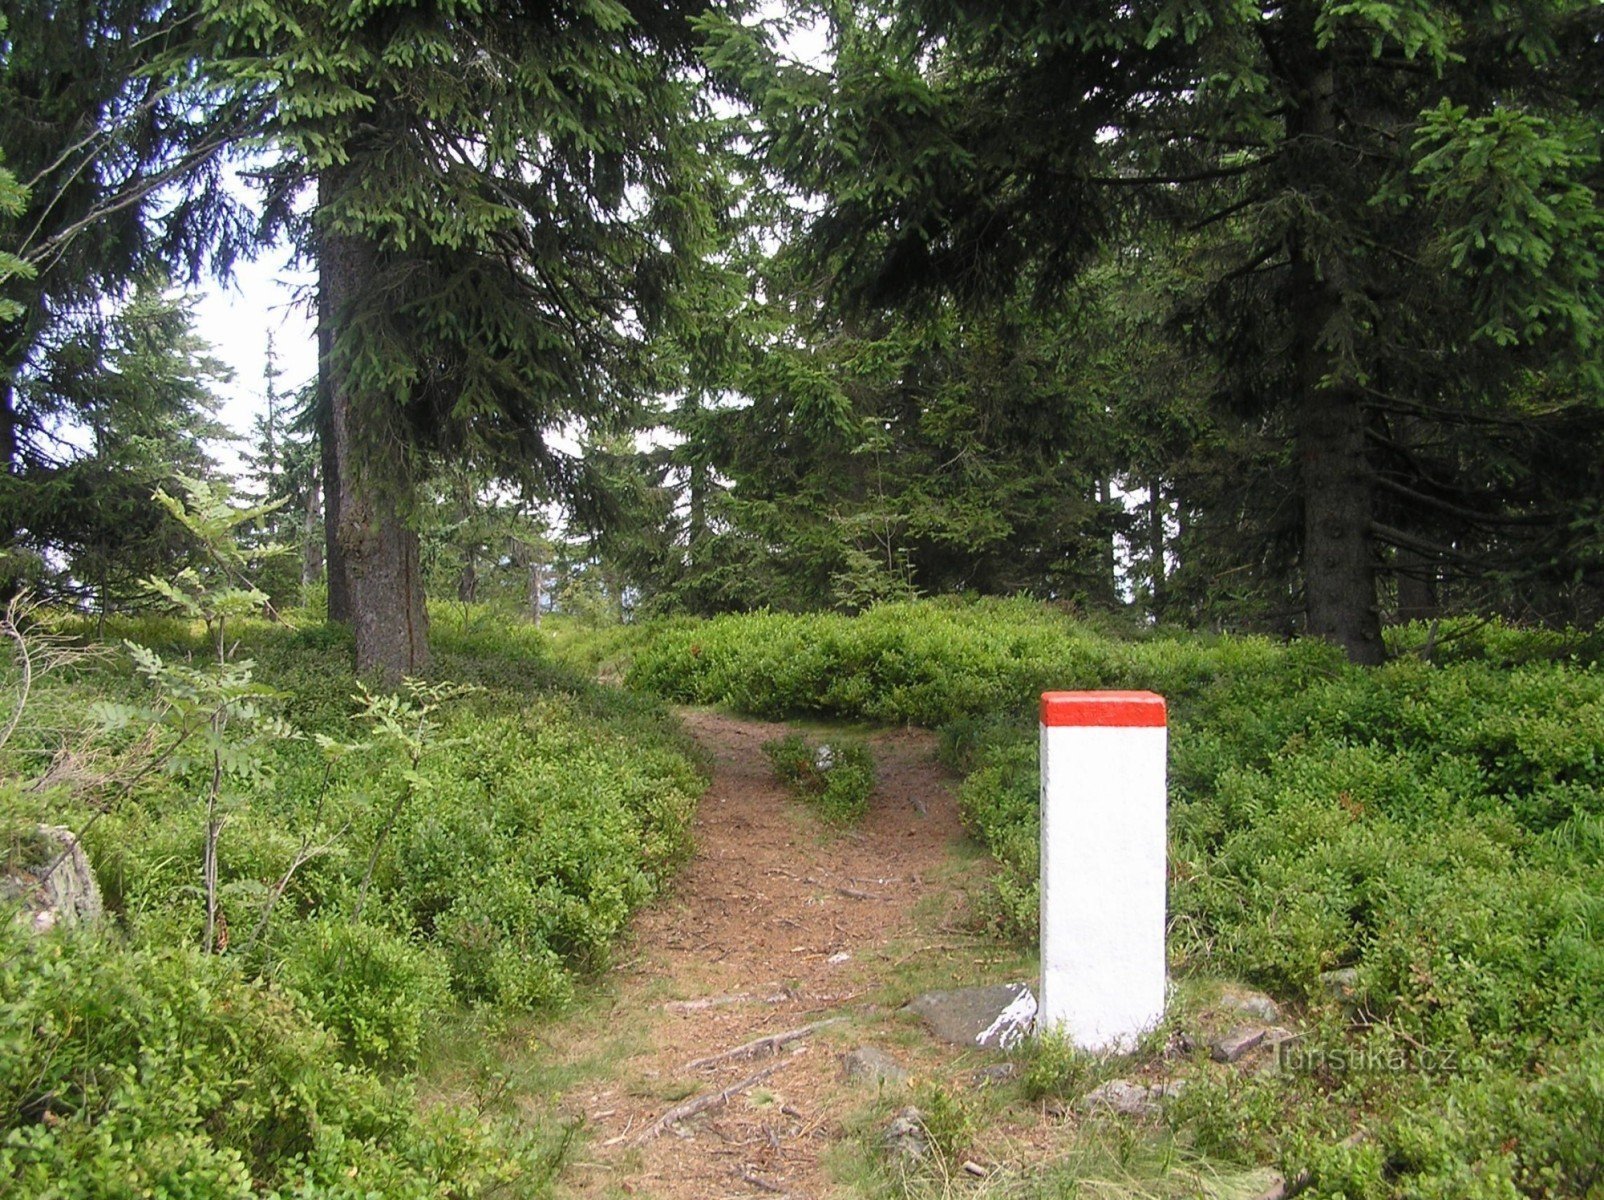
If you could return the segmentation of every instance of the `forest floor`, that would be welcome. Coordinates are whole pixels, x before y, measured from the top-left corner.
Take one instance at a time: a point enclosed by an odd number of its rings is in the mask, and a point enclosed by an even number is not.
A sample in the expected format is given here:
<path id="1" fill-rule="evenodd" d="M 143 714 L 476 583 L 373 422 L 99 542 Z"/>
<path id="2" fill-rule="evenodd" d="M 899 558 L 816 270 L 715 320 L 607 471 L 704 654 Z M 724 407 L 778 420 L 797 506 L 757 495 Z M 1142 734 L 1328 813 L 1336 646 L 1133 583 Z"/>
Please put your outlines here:
<path id="1" fill-rule="evenodd" d="M 665 895 L 636 918 L 633 936 L 594 998 L 571 1017 L 534 1028 L 525 1042 L 564 1119 L 582 1119 L 585 1135 L 563 1174 L 562 1193 L 572 1196 L 648 1196 L 674 1200 L 761 1196 L 824 1197 L 854 1192 L 844 1179 L 872 1172 L 887 1115 L 914 1096 L 924 1081 L 968 1087 L 975 1071 L 1001 1056 L 937 1043 L 900 1006 L 924 989 L 973 982 L 998 983 L 1034 976 L 1034 962 L 965 929 L 966 887 L 980 884 L 986 867 L 960 828 L 952 775 L 936 761 L 933 735 L 913 729 L 869 733 L 880 782 L 865 820 L 848 830 L 829 827 L 778 784 L 760 747 L 787 727 L 688 709 L 682 719 L 710 760 L 713 778 L 696 815 L 694 853 Z M 912 1073 L 908 1084 L 846 1079 L 840 1056 L 866 1043 L 889 1053 Z M 697 1060 L 823 1021 L 832 1022 L 773 1051 L 698 1067 Z M 726 1102 L 686 1120 L 661 1124 L 665 1112 L 743 1082 Z M 1036 1134 L 1050 1139 L 1051 1121 L 1042 1114 Z"/>

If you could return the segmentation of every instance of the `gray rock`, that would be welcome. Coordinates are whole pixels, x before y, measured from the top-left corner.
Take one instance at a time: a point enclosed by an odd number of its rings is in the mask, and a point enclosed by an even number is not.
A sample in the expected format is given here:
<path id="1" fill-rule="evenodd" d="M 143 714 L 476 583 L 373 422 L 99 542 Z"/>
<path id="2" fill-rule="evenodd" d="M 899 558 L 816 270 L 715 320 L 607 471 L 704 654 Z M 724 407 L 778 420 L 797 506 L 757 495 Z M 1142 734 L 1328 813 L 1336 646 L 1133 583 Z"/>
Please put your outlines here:
<path id="1" fill-rule="evenodd" d="M 882 1140 L 887 1151 L 894 1156 L 911 1161 L 921 1160 L 928 1156 L 930 1149 L 929 1139 L 924 1127 L 922 1113 L 918 1108 L 910 1106 L 900 1110 L 888 1125 Z"/>
<path id="2" fill-rule="evenodd" d="M 883 1084 L 902 1084 L 908 1080 L 909 1072 L 895 1058 L 883 1051 L 871 1046 L 862 1046 L 841 1056 L 843 1071 L 845 1078 Z"/>
<path id="3" fill-rule="evenodd" d="M 22 919 L 41 932 L 54 927 L 93 923 L 103 914 L 102 899 L 87 854 L 72 831 L 62 826 L 40 825 L 34 847 L 36 861 L 0 879 L 0 898 L 21 898 L 23 905 Z"/>
<path id="4" fill-rule="evenodd" d="M 1210 1055 L 1215 1061 L 1223 1063 L 1234 1063 L 1266 1041 L 1270 1029 L 1262 1025 L 1243 1025 L 1237 1027 L 1227 1034 L 1210 1043 Z"/>
<path id="5" fill-rule="evenodd" d="M 1274 1022 L 1280 1019 L 1281 1013 L 1279 1006 L 1272 998 L 1261 992 L 1229 984 L 1222 992 L 1218 1003 L 1219 1007 L 1259 1021 Z"/>
<path id="6" fill-rule="evenodd" d="M 1358 972 L 1356 968 L 1348 967 L 1320 973 L 1319 981 L 1326 990 L 1338 998 L 1345 999 L 1352 997 L 1358 983 Z"/>
<path id="7" fill-rule="evenodd" d="M 1007 1050 L 1020 1043 L 1033 1029 L 1038 1001 L 1024 982 L 926 993 L 906 1006 L 921 1018 L 936 1037 L 955 1044 Z"/>
<path id="8" fill-rule="evenodd" d="M 1018 1076 L 1019 1068 L 1016 1063 L 1006 1062 L 993 1064 L 979 1068 L 970 1075 L 972 1086 L 979 1088 L 995 1086 L 1012 1080 Z"/>
<path id="9" fill-rule="evenodd" d="M 1111 1111 L 1122 1115 L 1149 1116 L 1159 1114 L 1162 1102 L 1180 1093 L 1185 1087 L 1185 1080 L 1166 1081 L 1155 1085 L 1143 1085 L 1123 1079 L 1114 1079 L 1083 1095 L 1077 1106 L 1084 1111 Z"/>

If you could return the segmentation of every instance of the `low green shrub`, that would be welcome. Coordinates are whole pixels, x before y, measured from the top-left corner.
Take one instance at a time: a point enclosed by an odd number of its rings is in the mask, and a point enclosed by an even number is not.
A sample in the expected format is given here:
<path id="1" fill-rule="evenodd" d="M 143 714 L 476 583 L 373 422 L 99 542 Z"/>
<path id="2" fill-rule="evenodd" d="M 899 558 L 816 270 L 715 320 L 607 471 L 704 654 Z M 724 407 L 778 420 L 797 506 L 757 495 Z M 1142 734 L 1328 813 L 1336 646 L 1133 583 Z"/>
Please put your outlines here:
<path id="1" fill-rule="evenodd" d="M 1319 643 L 1291 650 L 1262 638 L 1119 641 L 1094 631 L 1063 613 L 1031 600 L 918 601 L 877 605 L 861 615 L 760 613 L 637 627 L 628 679 L 630 685 L 682 703 L 718 704 L 767 717 L 824 716 L 935 728 L 965 719 L 1030 716 L 1041 691 L 1064 688 L 1132 687 L 1156 689 L 1178 705 L 1208 696 L 1222 681 L 1256 687 L 1264 694 L 1342 670 L 1341 653 Z"/>
<path id="2" fill-rule="evenodd" d="M 1035 937 L 1039 930 L 1039 779 L 1036 741 L 1017 735 L 997 738 L 975 749 L 971 760 L 973 768 L 959 788 L 960 813 L 967 829 L 985 843 L 998 864 L 991 891 L 981 897 L 979 915 L 987 926 L 1004 937 L 1026 939 Z"/>
<path id="3" fill-rule="evenodd" d="M 197 789 L 195 772 L 166 769 L 206 743 L 194 730 L 140 717 L 163 699 L 113 650 L 36 680 L 17 733 L 0 750 L 0 850 L 14 867 L 33 849 L 28 831 L 41 822 L 79 829 L 108 904 L 108 937 L 33 941 L 14 954 L 5 913 L 0 978 L 0 1178 L 25 1195 L 83 1197 L 124 1195 L 398 1197 L 544 1194 L 554 1158 L 445 1107 L 420 1116 L 412 1094 L 425 1035 L 467 1002 L 517 1012 L 567 1002 L 578 976 L 601 965 L 630 914 L 686 855 L 690 817 L 704 777 L 660 702 L 597 687 L 552 662 L 526 627 L 497 631 L 467 611 L 437 622 L 437 670 L 471 690 L 422 682 L 409 698 L 365 697 L 348 667 L 348 634 L 306 621 L 297 629 L 240 618 L 228 622 L 231 661 L 265 689 L 251 699 L 290 736 L 225 744 L 218 790 Z M 114 621 L 113 632 L 184 665 L 216 651 L 200 621 Z M 215 920 L 210 922 L 202 886 L 209 834 L 216 842 Z M 59 627 L 86 636 L 93 627 L 67 618 Z M 210 924 L 214 954 L 199 954 Z M 0 687 L 16 682 L 0 662 Z"/>
<path id="4" fill-rule="evenodd" d="M 969 1100 L 949 1089 L 933 1082 L 922 1082 L 914 1090 L 914 1104 L 920 1115 L 920 1125 L 932 1150 L 941 1160 L 946 1170 L 951 1171 L 972 1152 L 980 1129 L 980 1123 Z"/>
<path id="5" fill-rule="evenodd" d="M 1505 666 L 1547 661 L 1563 661 L 1578 665 L 1598 664 L 1604 656 L 1604 631 L 1514 625 L 1496 617 L 1460 616 L 1413 622 L 1388 628 L 1384 635 L 1389 651 L 1398 656 L 1427 657 L 1433 662 L 1445 664 L 1478 661 Z"/>
<path id="6" fill-rule="evenodd" d="M 840 825 L 857 821 L 865 815 L 876 784 L 876 773 L 872 753 L 867 745 L 857 740 L 842 738 L 816 743 L 798 732 L 765 743 L 762 748 L 780 780 L 816 809 L 827 820 Z"/>
<path id="7" fill-rule="evenodd" d="M 1021 1084 L 1026 1098 L 1031 1101 L 1047 1099 L 1077 1099 L 1086 1093 L 1106 1070 L 1105 1059 L 1077 1048 L 1065 1035 L 1055 1031 L 1048 1031 L 1033 1038 L 1027 1045 Z"/>
<path id="8" fill-rule="evenodd" d="M 402 1070 L 415 1066 L 421 1042 L 431 1020 L 449 1005 L 449 976 L 440 952 L 373 925 L 352 924 L 340 918 L 323 916 L 297 923 L 279 966 L 278 981 L 300 999 L 302 1008 L 338 1038 L 344 1059 L 375 1068 Z"/>
<path id="9" fill-rule="evenodd" d="M 284 992 L 242 979 L 228 960 L 183 947 L 141 949 L 89 934 L 35 935 L 0 921 L 0 1175 L 11 1195 L 40 1197 L 172 1196 L 222 1198 L 292 1195 L 416 1198 L 477 1194 L 494 1186 L 535 1190 L 545 1176 L 529 1147 L 504 1127 L 444 1111 L 421 1118 L 407 1085 L 342 1062 L 333 1036 L 318 1026 Z"/>
<path id="10" fill-rule="evenodd" d="M 340 653 L 344 641 L 310 625 L 294 631 L 241 622 L 236 633 L 260 680 L 271 686 L 300 737 L 268 748 L 253 783 L 225 796 L 227 823 L 219 844 L 219 893 L 225 942 L 266 970 L 288 969 L 358 910 L 374 947 L 388 947 L 386 995 L 432 995 L 435 965 L 445 963 L 452 990 L 463 1000 L 525 1008 L 561 1005 L 572 994 L 573 974 L 597 968 L 628 918 L 687 853 L 689 822 L 704 778 L 661 703 L 586 683 L 543 657 L 529 627 L 516 627 L 501 641 L 469 611 L 439 621 L 437 664 L 454 682 L 450 696 L 426 685 L 376 726 L 354 720 L 377 701 L 364 700 Z M 201 938 L 205 913 L 192 892 L 207 826 L 194 801 L 165 777 L 152 774 L 90 827 L 85 837 L 113 910 L 138 939 L 167 943 Z M 355 993 L 327 992 L 327 1004 L 354 1003 L 347 1022 L 326 1006 L 319 1009 L 360 1061 L 395 1066 L 414 1053 L 414 1038 L 354 1002 Z M 110 662 L 90 694 L 137 698 L 139 684 Z M 162 651 L 176 657 L 199 645 L 195 627 L 158 626 Z M 55 804 L 28 799 L 18 821 L 38 820 Z M 258 945 L 253 934 L 271 905 L 271 919 Z"/>

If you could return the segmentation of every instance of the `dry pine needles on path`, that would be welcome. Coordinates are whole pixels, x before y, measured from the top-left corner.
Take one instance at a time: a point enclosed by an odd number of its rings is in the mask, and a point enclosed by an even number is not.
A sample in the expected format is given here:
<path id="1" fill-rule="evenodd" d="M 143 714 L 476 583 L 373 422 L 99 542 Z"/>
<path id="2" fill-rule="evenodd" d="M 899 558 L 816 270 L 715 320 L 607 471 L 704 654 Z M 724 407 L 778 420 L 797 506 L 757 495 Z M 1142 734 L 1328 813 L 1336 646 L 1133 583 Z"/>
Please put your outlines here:
<path id="1" fill-rule="evenodd" d="M 935 761 L 933 736 L 901 729 L 872 736 L 880 783 L 866 820 L 849 832 L 827 830 L 776 783 L 760 747 L 783 727 L 690 709 L 683 719 L 712 762 L 714 778 L 695 819 L 695 854 L 660 902 L 641 914 L 618 981 L 614 1009 L 601 1024 L 608 1035 L 628 1035 L 632 1045 L 608 1075 L 571 1091 L 564 1104 L 593 1127 L 592 1150 L 564 1184 L 576 1196 L 603 1187 L 676 1200 L 725 1195 L 830 1196 L 832 1185 L 821 1161 L 847 1113 L 865 1102 L 859 1086 L 844 1081 L 838 1055 L 849 1047 L 852 1021 L 877 1015 L 872 1001 L 885 970 L 903 956 L 899 946 L 919 934 L 915 909 L 960 903 L 947 882 L 951 851 L 962 839 L 951 775 Z M 558 1049 L 582 1056 L 585 1046 L 561 1046 L 564 1030 L 548 1031 Z"/>

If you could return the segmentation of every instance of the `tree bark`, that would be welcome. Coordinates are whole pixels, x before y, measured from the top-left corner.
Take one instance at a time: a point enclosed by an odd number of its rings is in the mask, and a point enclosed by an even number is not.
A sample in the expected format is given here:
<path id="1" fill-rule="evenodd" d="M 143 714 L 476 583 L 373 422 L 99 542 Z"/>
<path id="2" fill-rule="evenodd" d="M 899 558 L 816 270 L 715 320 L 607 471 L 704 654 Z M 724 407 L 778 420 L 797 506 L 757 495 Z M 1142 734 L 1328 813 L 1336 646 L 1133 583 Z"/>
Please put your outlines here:
<path id="1" fill-rule="evenodd" d="M 456 589 L 458 600 L 463 603 L 472 603 L 476 600 L 478 580 L 477 561 L 477 545 L 473 539 L 476 525 L 474 521 L 475 500 L 472 487 L 465 476 L 458 479 L 455 486 L 456 498 L 456 514 L 460 529 L 469 534 L 463 550 L 464 560 L 458 576 Z"/>
<path id="2" fill-rule="evenodd" d="M 4 358 L 0 358 L 0 477 L 0 543 L 0 548 L 10 549 L 22 531 L 22 520 L 18 503 L 20 492 L 15 476 L 19 473 L 20 441 L 15 403 L 15 375 L 21 364 L 20 355 L 12 355 L 13 346 L 7 345 Z M 0 605 L 8 603 L 21 591 L 21 579 L 14 564 L 0 563 Z"/>
<path id="3" fill-rule="evenodd" d="M 18 486 L 14 478 L 21 473 L 21 436 L 17 411 L 16 380 L 25 360 L 27 347 L 24 335 L 14 328 L 0 345 L 0 471 L 5 477 L 0 488 L 0 547 L 10 547 L 22 531 L 23 522 L 20 511 Z M 0 599 L 9 600 L 18 590 L 16 580 L 5 571 L 7 578 L 0 585 Z"/>
<path id="4" fill-rule="evenodd" d="M 1312 384 L 1299 388 L 1294 419 L 1304 513 L 1302 563 L 1308 633 L 1341 645 L 1352 662 L 1374 666 L 1385 660 L 1376 597 L 1376 569 L 1369 531 L 1373 505 L 1363 463 L 1363 409 L 1350 389 Z"/>
<path id="5" fill-rule="evenodd" d="M 316 422 L 323 487 L 323 534 L 327 589 L 327 617 L 330 622 L 349 624 L 352 618 L 349 583 L 344 556 L 338 537 L 340 510 L 341 482 L 333 419 L 333 382 L 336 370 L 333 353 L 336 316 L 332 308 L 328 255 L 320 254 L 319 318 L 317 331 L 319 364 Z"/>
<path id="6" fill-rule="evenodd" d="M 1096 481 L 1095 496 L 1099 512 L 1097 554 L 1097 572 L 1093 595 L 1095 601 L 1111 609 L 1117 607 L 1119 598 L 1118 568 L 1114 534 L 1111 528 L 1105 528 L 1104 518 L 1111 512 L 1114 501 L 1112 481 L 1101 477 Z"/>
<path id="7" fill-rule="evenodd" d="M 427 622 L 416 533 L 405 525 L 400 509 L 410 494 L 410 476 L 403 443 L 385 397 L 353 378 L 334 331 L 346 329 L 361 308 L 360 288 L 374 277 L 375 266 L 369 245 L 359 237 L 325 231 L 321 245 L 321 279 L 325 308 L 331 317 L 328 376 L 334 471 L 325 488 L 337 511 L 333 544 L 343 557 L 358 675 L 378 675 L 388 686 L 426 669 L 429 659 Z"/>
<path id="8" fill-rule="evenodd" d="M 687 556 L 690 566 L 700 565 L 703 545 L 707 534 L 706 499 L 708 487 L 708 467 L 699 459 L 691 463 L 689 473 L 689 517 L 687 533 Z"/>
<path id="9" fill-rule="evenodd" d="M 15 410 L 15 390 L 11 372 L 7 364 L 0 363 L 0 470 L 9 475 L 15 473 L 18 453 L 17 420 Z"/>
<path id="10" fill-rule="evenodd" d="M 307 488 L 303 516 L 303 536 L 302 579 L 303 587 L 311 587 L 323 576 L 324 567 L 323 514 L 321 475 L 315 475 Z"/>
<path id="11" fill-rule="evenodd" d="M 1340 645 L 1352 662 L 1374 666 L 1384 660 L 1376 591 L 1376 561 L 1370 537 L 1374 498 L 1365 464 L 1364 407 L 1356 389 L 1340 381 L 1326 341 L 1332 323 L 1340 317 L 1340 263 L 1316 260 L 1317 252 L 1295 227 L 1289 239 L 1292 384 L 1291 410 L 1303 513 L 1302 569 L 1307 633 Z M 1334 178 L 1326 172 L 1340 170 L 1329 149 L 1335 144 L 1334 70 L 1328 50 L 1317 50 L 1311 18 L 1303 38 L 1304 88 L 1288 120 L 1288 161 L 1301 184 Z M 1321 208 L 1323 197 L 1316 193 L 1306 199 L 1311 208 Z"/>
<path id="12" fill-rule="evenodd" d="M 6 476 L 6 491 L 0 498 L 0 545 L 9 546 L 16 536 L 17 519 L 13 510 L 10 477 L 17 473 L 19 441 L 15 408 L 15 388 L 9 364 L 0 362 L 0 472 Z"/>
<path id="13" fill-rule="evenodd" d="M 702 445 L 701 396 L 693 389 L 686 398 L 686 406 L 691 416 L 682 432 L 690 433 L 695 439 L 688 469 L 688 488 L 687 565 L 694 568 L 701 564 L 702 550 L 707 531 L 706 501 L 709 484 L 709 469 L 704 457 Z"/>
<path id="14" fill-rule="evenodd" d="M 1155 477 L 1149 483 L 1149 550 L 1151 561 L 1151 604 L 1155 621 L 1162 619 L 1167 602 L 1166 523 L 1167 506 L 1164 502 L 1161 481 Z"/>

